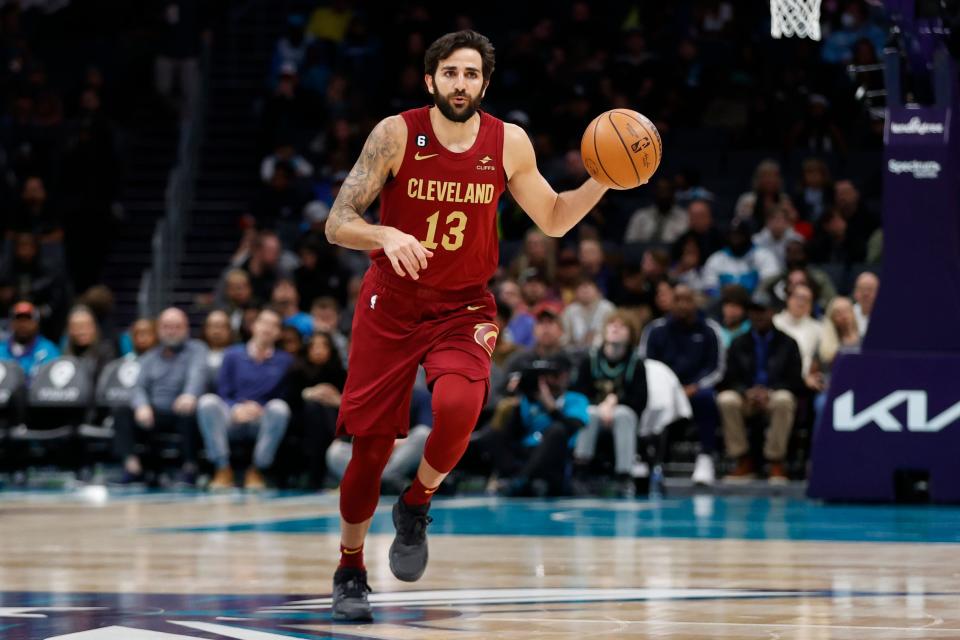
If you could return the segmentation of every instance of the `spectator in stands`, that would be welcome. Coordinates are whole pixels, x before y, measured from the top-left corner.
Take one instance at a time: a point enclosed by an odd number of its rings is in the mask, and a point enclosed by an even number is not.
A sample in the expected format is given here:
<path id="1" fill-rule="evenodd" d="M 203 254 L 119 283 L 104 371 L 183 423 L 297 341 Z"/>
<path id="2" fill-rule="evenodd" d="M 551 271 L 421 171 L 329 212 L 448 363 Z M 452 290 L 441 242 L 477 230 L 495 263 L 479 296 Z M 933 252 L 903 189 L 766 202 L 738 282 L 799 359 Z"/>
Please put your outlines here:
<path id="1" fill-rule="evenodd" d="M 856 280 L 853 293 L 853 297 L 855 304 L 853 308 L 859 334 L 864 337 L 868 332 L 870 317 L 874 307 L 880 284 L 879 279 L 873 272 L 865 271 L 858 276 Z"/>
<path id="2" fill-rule="evenodd" d="M 570 346 L 577 349 L 586 349 L 592 346 L 601 339 L 602 330 L 608 316 L 616 310 L 615 306 L 603 297 L 597 285 L 593 280 L 582 278 L 576 288 L 576 299 L 564 309 L 562 317 L 564 327 L 564 331 L 568 338 Z"/>
<path id="3" fill-rule="evenodd" d="M 270 299 L 273 287 L 278 279 L 286 276 L 281 260 L 282 254 L 282 246 L 276 233 L 269 231 L 260 231 L 254 238 L 248 255 L 240 254 L 231 266 L 247 272 L 254 299 L 261 301 L 266 301 Z"/>
<path id="4" fill-rule="evenodd" d="M 242 325 L 243 313 L 245 309 L 255 306 L 256 302 L 253 297 L 253 291 L 249 274 L 244 270 L 237 267 L 228 271 L 223 278 L 223 291 L 224 295 L 223 306 L 229 318 L 231 330 L 235 333 L 239 331 Z"/>
<path id="5" fill-rule="evenodd" d="M 0 306 L 7 309 L 15 300 L 31 300 L 40 314 L 41 327 L 45 335 L 57 339 L 61 334 L 70 296 L 69 286 L 60 269 L 45 265 L 41 257 L 39 244 L 36 235 L 24 232 L 15 234 L 12 259 L 0 276 Z"/>
<path id="6" fill-rule="evenodd" d="M 101 338 L 94 314 L 89 308 L 82 306 L 75 306 L 68 316 L 63 355 L 78 357 L 89 369 L 95 381 L 99 379 L 100 374 L 108 363 L 118 358 L 116 347 L 110 342 Z"/>
<path id="7" fill-rule="evenodd" d="M 271 152 L 281 140 L 297 140 L 310 120 L 310 105 L 308 100 L 300 89 L 298 72 L 295 66 L 289 63 L 281 65 L 278 79 L 271 95 L 265 101 L 260 119 L 259 148 L 263 154 Z"/>
<path id="8" fill-rule="evenodd" d="M 479 443 L 494 450 L 495 469 L 501 477 L 511 477 L 510 482 L 502 490 L 508 495 L 562 495 L 568 492 L 564 471 L 572 457 L 569 445 L 571 438 L 589 422 L 588 399 L 582 394 L 568 389 L 572 364 L 567 355 L 557 352 L 545 358 L 531 362 L 512 385 L 521 395 L 502 428 L 487 430 Z"/>
<path id="9" fill-rule="evenodd" d="M 206 359 L 207 369 L 207 382 L 205 388 L 207 390 L 215 389 L 216 382 L 226 349 L 235 342 L 234 333 L 231 327 L 229 317 L 224 310 L 214 310 L 209 313 L 205 319 L 202 332 L 202 340 L 207 346 L 207 355 Z"/>
<path id="10" fill-rule="evenodd" d="M 676 204 L 673 183 L 667 178 L 658 178 L 655 184 L 653 205 L 636 210 L 629 220 L 624 241 L 629 242 L 639 242 L 663 244 L 673 243 L 688 229 L 689 223 L 687 211 Z"/>
<path id="11" fill-rule="evenodd" d="M 329 333 L 319 331 L 313 335 L 291 370 L 288 391 L 288 402 L 293 416 L 292 425 L 301 433 L 312 487 L 321 488 L 326 474 L 326 451 L 335 438 L 337 414 L 346 377 L 346 373 Z"/>
<path id="12" fill-rule="evenodd" d="M 838 355 L 845 353 L 854 353 L 859 351 L 862 337 L 857 326 L 853 304 L 849 298 L 837 296 L 831 302 L 827 309 L 816 354 L 806 381 L 808 388 L 818 393 L 813 402 L 818 422 L 826 402 L 832 369 Z"/>
<path id="13" fill-rule="evenodd" d="M 773 322 L 775 327 L 797 341 L 802 360 L 802 374 L 805 378 L 809 374 L 812 362 L 819 342 L 822 329 L 821 323 L 812 317 L 814 295 L 812 289 L 807 284 L 797 284 L 790 287 L 785 309 L 774 316 Z"/>
<path id="14" fill-rule="evenodd" d="M 301 310 L 309 310 L 310 304 L 319 297 L 333 297 L 342 306 L 347 302 L 347 288 L 351 275 L 348 269 L 342 264 L 336 247 L 329 244 L 323 236 L 318 234 L 309 234 L 299 244 L 298 253 L 301 265 L 294 271 L 294 278 L 299 296 Z"/>
<path id="15" fill-rule="evenodd" d="M 294 167 L 289 161 L 282 161 L 275 164 L 270 181 L 262 189 L 251 205 L 250 210 L 256 221 L 257 229 L 275 230 L 282 246 L 294 247 L 304 221 L 304 211 L 310 199 L 308 194 L 297 179 Z"/>
<path id="16" fill-rule="evenodd" d="M 556 272 L 556 259 L 554 241 L 537 228 L 531 228 L 526 233 L 522 252 L 511 262 L 510 271 L 511 277 L 519 280 L 523 285 L 523 274 L 529 273 L 531 269 L 537 269 L 547 283 L 553 284 Z"/>
<path id="17" fill-rule="evenodd" d="M 349 340 L 340 330 L 340 308 L 335 299 L 328 297 L 322 297 L 313 302 L 310 313 L 313 323 L 313 332 L 325 332 L 329 334 L 344 366 L 347 367 L 349 347 Z"/>
<path id="18" fill-rule="evenodd" d="M 536 323 L 532 315 L 528 312 L 528 308 L 521 294 L 520 286 L 514 280 L 508 279 L 501 282 L 497 287 L 498 300 L 509 308 L 509 321 L 501 338 L 508 335 L 511 342 L 522 347 L 531 347 L 534 342 L 534 327 Z M 498 311 L 500 306 L 498 302 Z"/>
<path id="19" fill-rule="evenodd" d="M 292 356 L 275 348 L 282 326 L 282 317 L 274 309 L 265 309 L 259 313 L 253 327 L 253 336 L 249 342 L 231 347 L 225 353 L 218 380 L 217 394 L 206 394 L 200 400 L 197 412 L 197 417 L 208 455 L 215 466 L 216 472 L 208 488 L 212 490 L 232 489 L 234 482 L 234 472 L 230 464 L 230 441 L 255 440 L 253 463 L 246 471 L 244 487 L 250 490 L 261 490 L 266 487 L 262 473 L 271 466 L 290 419 L 290 409 L 285 399 L 287 374 L 293 362 Z"/>
<path id="20" fill-rule="evenodd" d="M 277 343 L 277 347 L 295 357 L 302 352 L 304 345 L 304 335 L 294 327 L 289 325 L 284 325 L 281 329 L 280 337 Z"/>
<path id="21" fill-rule="evenodd" d="M 735 205 L 735 221 L 745 221 L 751 223 L 755 232 L 760 229 L 764 224 L 767 214 L 778 205 L 791 202 L 789 196 L 784 192 L 780 166 L 776 161 L 768 159 L 761 162 L 757 167 L 754 173 L 752 191 L 743 193 L 738 199 Z"/>
<path id="22" fill-rule="evenodd" d="M 726 454 L 737 461 L 736 469 L 726 478 L 732 482 L 754 478 L 754 463 L 749 451 L 749 441 L 744 418 L 759 414 L 767 416 L 770 422 L 765 434 L 764 458 L 769 462 L 768 479 L 773 484 L 782 484 L 788 479 L 784 463 L 795 416 L 797 395 L 803 388 L 801 356 L 796 342 L 773 325 L 773 310 L 767 305 L 753 300 L 749 312 L 752 331 L 735 339 L 728 350 L 726 373 L 717 399 L 723 425 Z"/>
<path id="23" fill-rule="evenodd" d="M 140 481 L 144 469 L 136 448 L 137 440 L 148 439 L 147 451 L 152 457 L 156 452 L 152 436 L 160 431 L 173 431 L 179 435 L 182 461 L 180 481 L 193 485 L 196 475 L 196 415 L 197 399 L 204 391 L 206 380 L 206 348 L 201 341 L 190 340 L 188 318 L 181 309 L 169 308 L 161 313 L 157 323 L 158 345 L 140 357 L 141 367 L 129 408 L 115 410 L 115 443 L 117 452 L 124 464 L 124 482 Z"/>
<path id="24" fill-rule="evenodd" d="M 597 438 L 601 429 L 612 431 L 615 453 L 614 469 L 622 498 L 636 495 L 636 483 L 640 474 L 637 465 L 637 442 L 641 418 L 646 407 L 648 394 L 646 374 L 642 355 L 636 350 L 638 331 L 631 317 L 621 312 L 615 312 L 607 317 L 602 327 L 603 340 L 601 345 L 592 347 L 579 365 L 573 389 L 589 399 L 588 415 L 589 419 L 585 427 L 578 432 L 574 453 L 576 461 L 582 472 L 591 463 L 596 453 Z"/>
<path id="25" fill-rule="evenodd" d="M 808 264 L 806 247 L 804 243 L 800 241 L 787 242 L 785 249 L 786 272 L 774 278 L 765 280 L 761 285 L 760 290 L 772 300 L 785 305 L 787 297 L 787 289 L 794 284 L 801 282 L 811 287 L 816 296 L 815 309 L 820 310 L 825 309 L 830 300 L 836 296 L 836 290 L 830 276 L 821 269 Z"/>
<path id="26" fill-rule="evenodd" d="M 848 222 L 836 207 L 821 216 L 810 244 L 810 256 L 813 262 L 821 264 L 828 263 L 842 264 L 848 266 L 854 263 L 863 261 L 866 254 L 866 243 L 859 247 L 854 237 L 850 235 Z"/>
<path id="27" fill-rule="evenodd" d="M 866 254 L 866 247 L 872 235 L 880 225 L 879 217 L 875 212 L 870 210 L 862 200 L 860 192 L 850 179 L 838 180 L 834 186 L 834 207 L 843 217 L 847 224 L 846 236 L 850 244 L 850 252 L 857 262 L 862 262 Z"/>
<path id="28" fill-rule="evenodd" d="M 139 318 L 133 322 L 129 331 L 130 337 L 130 350 L 124 353 L 124 357 L 138 358 L 152 349 L 157 345 L 158 339 L 155 320 L 148 318 Z"/>
<path id="29" fill-rule="evenodd" d="M 554 293 L 551 287 L 552 282 L 548 280 L 546 274 L 542 269 L 535 267 L 531 267 L 526 269 L 521 273 L 519 281 L 521 289 L 521 293 L 524 303 L 527 307 L 532 308 L 544 301 L 556 299 Z"/>
<path id="30" fill-rule="evenodd" d="M 692 238 L 698 243 L 700 261 L 698 266 L 702 266 L 710 255 L 723 248 L 725 241 L 724 236 L 714 222 L 711 201 L 704 199 L 695 199 L 690 202 L 687 209 L 689 222 L 689 229 L 674 242 L 672 252 L 675 261 L 677 261 L 687 241 Z"/>
<path id="31" fill-rule="evenodd" d="M 48 197 L 48 192 L 43 179 L 39 176 L 33 175 L 26 178 L 23 183 L 20 206 L 16 212 L 11 225 L 13 231 L 34 234 L 42 244 L 60 244 L 63 240 L 63 232 L 60 218 Z M 61 261 L 56 266 L 63 266 Z"/>
<path id="32" fill-rule="evenodd" d="M 293 327 L 301 333 L 307 339 L 313 332 L 313 321 L 310 315 L 301 311 L 298 291 L 293 281 L 289 279 L 279 279 L 274 286 L 270 305 L 282 314 L 284 325 Z"/>
<path id="33" fill-rule="evenodd" d="M 310 15 L 306 30 L 308 35 L 317 39 L 328 40 L 338 44 L 343 41 L 350 23 L 353 19 L 354 14 L 350 7 L 350 3 L 345 0 L 334 0 L 334 1 L 318 7 Z"/>
<path id="34" fill-rule="evenodd" d="M 576 251 L 571 247 L 566 247 L 560 251 L 557 259 L 555 288 L 562 303 L 567 305 L 574 301 L 576 294 L 576 290 L 582 278 L 582 273 Z"/>
<path id="35" fill-rule="evenodd" d="M 178 112 L 183 119 L 194 112 L 201 82 L 199 60 L 203 40 L 210 37 L 205 25 L 204 5 L 196 0 L 165 0 L 161 19 L 163 27 L 155 61 L 155 87 L 158 94 L 164 98 L 170 108 Z M 174 87 L 175 82 L 179 87 L 179 99 L 175 98 Z"/>
<path id="36" fill-rule="evenodd" d="M 113 292 L 106 286 L 101 284 L 92 286 L 81 294 L 76 300 L 76 304 L 85 306 L 93 313 L 98 328 L 100 339 L 109 342 L 116 347 L 120 347 L 121 338 L 115 323 L 114 314 L 115 305 Z"/>
<path id="37" fill-rule="evenodd" d="M 614 275 L 607 265 L 602 244 L 596 239 L 585 238 L 579 242 L 578 256 L 583 275 L 596 283 L 605 297 L 608 293 Z"/>
<path id="38" fill-rule="evenodd" d="M 734 340 L 749 331 L 751 327 L 747 314 L 747 310 L 750 300 L 750 295 L 741 285 L 731 284 L 723 287 L 720 300 L 721 304 L 720 325 L 724 348 L 728 349 Z"/>
<path id="39" fill-rule="evenodd" d="M 801 177 L 794 199 L 798 212 L 799 218 L 810 223 L 815 223 L 832 205 L 834 188 L 829 169 L 821 158 L 811 157 L 805 159 L 802 164 Z"/>
<path id="40" fill-rule="evenodd" d="M 713 456 L 716 446 L 716 434 L 719 421 L 716 405 L 716 388 L 723 378 L 725 362 L 725 349 L 721 327 L 697 310 L 694 290 L 686 284 L 677 284 L 674 288 L 674 302 L 671 313 L 666 317 L 654 321 L 645 328 L 639 350 L 641 356 L 664 363 L 676 374 L 690 403 L 699 430 L 700 452 L 697 458 L 692 479 L 697 484 L 711 485 L 715 479 Z"/>
<path id="41" fill-rule="evenodd" d="M 566 339 L 562 322 L 563 308 L 560 303 L 553 301 L 545 301 L 534 307 L 531 313 L 536 322 L 534 329 L 534 343 L 531 348 L 520 350 L 508 359 L 504 367 L 510 376 L 510 380 L 515 380 L 518 374 L 534 360 L 546 358 L 564 350 Z"/>
<path id="42" fill-rule="evenodd" d="M 270 75 L 276 75 L 283 65 L 291 65 L 299 70 L 305 59 L 308 50 L 314 39 L 304 33 L 305 21 L 304 16 L 297 14 L 287 15 L 285 34 L 279 38 L 275 46 L 271 65 L 273 73 Z"/>
<path id="43" fill-rule="evenodd" d="M 803 118 L 794 125 L 787 138 L 787 149 L 791 150 L 795 147 L 799 147 L 808 151 L 818 153 L 834 153 L 845 154 L 847 150 L 846 136 L 836 122 L 827 97 L 821 94 L 814 93 L 807 96 L 806 101 L 806 110 Z"/>
<path id="44" fill-rule="evenodd" d="M 99 282 L 115 233 L 119 207 L 117 200 L 120 184 L 120 160 L 117 154 L 113 129 L 101 111 L 99 94 L 93 89 L 86 89 L 81 94 L 80 114 L 68 124 L 59 183 L 59 192 L 64 214 L 64 240 L 69 273 L 77 291 L 84 291 Z"/>
<path id="45" fill-rule="evenodd" d="M 767 250 L 776 257 L 779 270 L 784 271 L 786 264 L 786 245 L 790 242 L 803 242 L 804 238 L 792 228 L 796 213 L 789 204 L 782 204 L 772 208 L 768 213 L 764 227 L 761 231 L 753 235 L 752 239 L 754 248 Z"/>
<path id="46" fill-rule="evenodd" d="M 27 301 L 19 301 L 12 308 L 11 334 L 10 338 L 0 344 L 0 360 L 12 360 L 17 362 L 23 370 L 28 379 L 32 378 L 43 364 L 51 361 L 60 356 L 60 351 L 57 346 L 39 333 L 40 314 L 35 305 Z"/>
<path id="47" fill-rule="evenodd" d="M 288 141 L 280 144 L 273 150 L 272 154 L 265 157 L 261 163 L 260 174 L 261 180 L 264 184 L 271 185 L 275 177 L 277 166 L 285 165 L 293 170 L 293 176 L 297 179 L 306 179 L 313 175 L 314 169 L 308 160 L 298 153 L 294 145 Z"/>
<path id="48" fill-rule="evenodd" d="M 840 28 L 831 32 L 825 39 L 821 52 L 822 57 L 825 62 L 833 64 L 846 64 L 851 61 L 855 44 L 862 39 L 868 40 L 876 51 L 882 51 L 887 41 L 887 32 L 877 25 L 870 22 L 864 5 L 859 2 L 847 2 L 841 15 Z"/>
<path id="49" fill-rule="evenodd" d="M 766 249 L 754 247 L 751 242 L 748 223 L 741 221 L 733 223 L 728 236 L 728 247 L 717 252 L 708 259 L 703 269 L 704 292 L 710 296 L 717 296 L 720 289 L 728 284 L 739 284 L 752 294 L 762 280 L 775 277 L 781 272 L 776 257 Z"/>
<path id="50" fill-rule="evenodd" d="M 694 236 L 686 234 L 673 245 L 672 265 L 669 274 L 671 280 L 686 284 L 698 292 L 704 289 L 703 277 L 701 265 L 703 264 L 700 245 Z"/>

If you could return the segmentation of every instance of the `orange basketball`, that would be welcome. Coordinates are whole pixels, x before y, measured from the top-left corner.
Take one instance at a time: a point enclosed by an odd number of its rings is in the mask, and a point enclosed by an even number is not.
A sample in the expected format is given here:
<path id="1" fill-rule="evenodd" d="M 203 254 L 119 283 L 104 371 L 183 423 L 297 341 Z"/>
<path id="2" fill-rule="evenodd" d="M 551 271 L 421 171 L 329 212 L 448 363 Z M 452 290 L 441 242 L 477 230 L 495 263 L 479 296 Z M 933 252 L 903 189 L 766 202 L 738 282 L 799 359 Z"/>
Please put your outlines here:
<path id="1" fill-rule="evenodd" d="M 586 170 L 595 180 L 613 189 L 630 189 L 647 182 L 659 166 L 662 155 L 662 144 L 659 133 L 653 123 L 640 113 L 626 109 L 614 109 L 597 116 L 587 127 L 581 142 L 581 155 Z"/>

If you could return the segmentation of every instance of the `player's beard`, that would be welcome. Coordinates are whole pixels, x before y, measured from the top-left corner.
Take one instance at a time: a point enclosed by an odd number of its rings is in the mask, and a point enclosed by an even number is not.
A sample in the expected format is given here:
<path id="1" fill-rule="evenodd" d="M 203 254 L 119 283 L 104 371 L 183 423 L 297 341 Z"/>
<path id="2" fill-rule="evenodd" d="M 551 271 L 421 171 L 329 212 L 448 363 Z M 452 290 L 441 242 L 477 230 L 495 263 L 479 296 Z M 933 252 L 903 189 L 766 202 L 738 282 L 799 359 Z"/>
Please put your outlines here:
<path id="1" fill-rule="evenodd" d="M 452 93 L 449 98 L 435 91 L 434 96 L 434 102 L 444 117 L 454 122 L 461 123 L 468 121 L 477 111 L 480 105 L 482 98 L 482 94 L 473 99 L 467 92 L 461 93 Z M 451 99 L 462 96 L 467 98 L 467 102 L 464 106 L 459 108 L 454 106 Z"/>

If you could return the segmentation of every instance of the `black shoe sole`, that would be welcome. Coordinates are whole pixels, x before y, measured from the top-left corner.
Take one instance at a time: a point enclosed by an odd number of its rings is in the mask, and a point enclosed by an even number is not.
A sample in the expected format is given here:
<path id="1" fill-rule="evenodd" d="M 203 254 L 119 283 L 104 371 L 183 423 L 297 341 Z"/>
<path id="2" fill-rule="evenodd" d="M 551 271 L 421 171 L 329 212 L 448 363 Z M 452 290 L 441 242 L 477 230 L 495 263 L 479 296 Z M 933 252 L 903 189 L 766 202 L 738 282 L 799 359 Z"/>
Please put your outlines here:
<path id="1" fill-rule="evenodd" d="M 353 622 L 357 623 L 368 622 L 372 622 L 373 618 L 372 613 L 359 616 L 353 616 L 343 613 L 332 612 L 332 620 L 339 622 Z"/>

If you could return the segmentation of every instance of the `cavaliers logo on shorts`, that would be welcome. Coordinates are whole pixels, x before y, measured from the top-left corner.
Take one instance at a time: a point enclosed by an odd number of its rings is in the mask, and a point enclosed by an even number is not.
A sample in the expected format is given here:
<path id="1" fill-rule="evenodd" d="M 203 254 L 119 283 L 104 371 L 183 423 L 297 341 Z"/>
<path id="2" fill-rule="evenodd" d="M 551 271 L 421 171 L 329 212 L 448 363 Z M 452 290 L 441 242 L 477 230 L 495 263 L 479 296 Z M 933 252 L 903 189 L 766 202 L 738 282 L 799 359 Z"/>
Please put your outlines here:
<path id="1" fill-rule="evenodd" d="M 476 342 L 486 350 L 491 357 L 495 347 L 499 332 L 498 326 L 492 323 L 480 323 L 475 325 L 475 329 L 474 338 Z"/>

